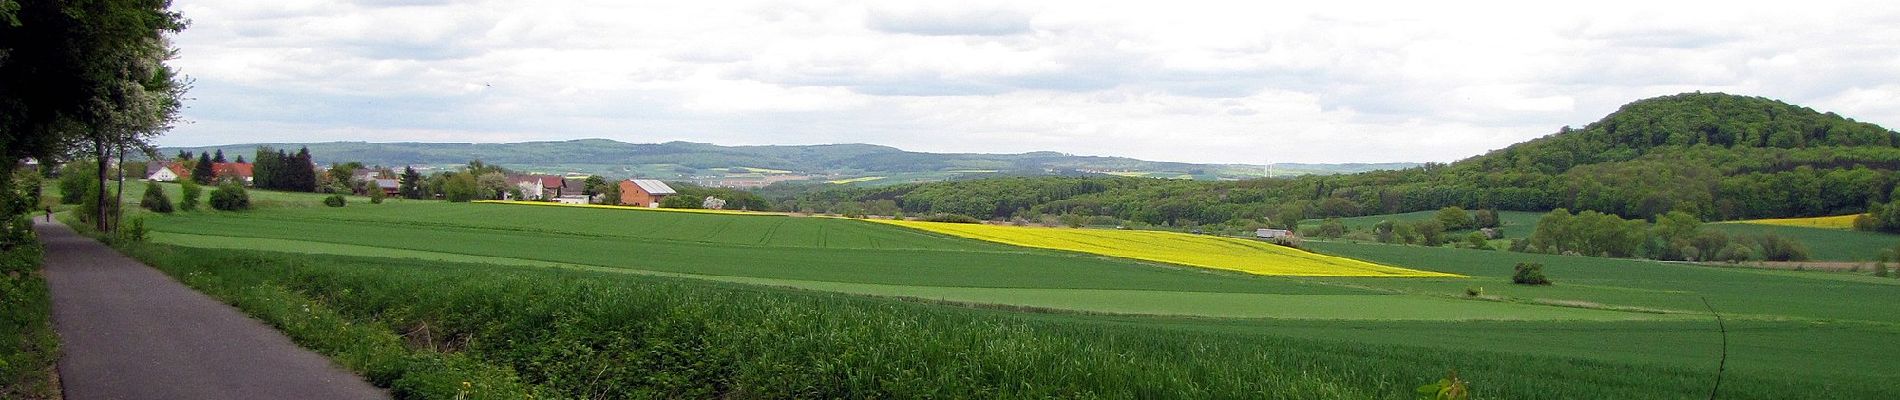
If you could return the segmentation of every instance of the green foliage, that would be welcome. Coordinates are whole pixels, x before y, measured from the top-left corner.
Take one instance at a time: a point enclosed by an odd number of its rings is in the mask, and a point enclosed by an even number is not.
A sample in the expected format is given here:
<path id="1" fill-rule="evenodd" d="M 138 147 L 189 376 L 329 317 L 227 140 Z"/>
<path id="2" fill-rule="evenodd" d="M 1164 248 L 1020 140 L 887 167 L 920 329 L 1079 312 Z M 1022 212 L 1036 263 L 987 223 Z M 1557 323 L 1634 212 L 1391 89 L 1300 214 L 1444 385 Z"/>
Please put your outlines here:
<path id="1" fill-rule="evenodd" d="M 323 204 L 329 207 L 345 207 L 347 200 L 342 194 L 333 194 L 324 198 Z"/>
<path id="2" fill-rule="evenodd" d="M 681 194 L 664 197 L 659 204 L 661 208 L 684 209 L 697 209 L 702 208 L 702 204 L 704 200 L 705 196 L 695 196 Z"/>
<path id="3" fill-rule="evenodd" d="M 1513 284 L 1540 286 L 1543 285 L 1550 285 L 1552 282 L 1545 276 L 1543 264 L 1535 263 L 1520 262 L 1514 266 L 1514 273 L 1512 277 Z"/>
<path id="4" fill-rule="evenodd" d="M 387 193 L 380 187 L 372 183 L 367 191 L 368 196 L 371 204 L 382 204 L 387 197 Z"/>
<path id="5" fill-rule="evenodd" d="M 1445 230 L 1462 230 L 1476 227 L 1473 219 L 1467 211 L 1460 207 L 1454 206 L 1448 206 L 1441 209 L 1435 214 L 1435 218 Z"/>
<path id="6" fill-rule="evenodd" d="M 1754 238 L 1763 260 L 1768 261 L 1805 261 L 1810 257 L 1806 246 L 1797 241 L 1777 235 L 1770 234 Z"/>
<path id="7" fill-rule="evenodd" d="M 1857 216 L 1854 221 L 1854 229 L 1862 231 L 1900 233 L 1900 201 L 1885 203 L 1874 203 L 1869 206 L 1867 213 Z"/>
<path id="8" fill-rule="evenodd" d="M 934 214 L 921 218 L 925 221 L 936 222 L 959 223 L 964 223 L 975 224 L 983 222 L 974 217 L 958 214 Z"/>
<path id="9" fill-rule="evenodd" d="M 186 180 L 181 180 L 179 184 L 181 188 L 181 199 L 177 209 L 184 211 L 195 211 L 199 206 L 203 188 L 194 181 Z"/>
<path id="10" fill-rule="evenodd" d="M 97 177 L 98 171 L 94 163 L 83 160 L 75 160 L 62 166 L 60 170 L 60 177 L 58 183 L 61 204 L 80 204 L 86 200 L 90 189 L 98 185 Z"/>
<path id="11" fill-rule="evenodd" d="M 173 212 L 173 205 L 163 189 L 161 185 L 146 185 L 146 189 L 140 201 L 140 206 L 145 209 L 160 213 L 169 213 Z"/>
<path id="12" fill-rule="evenodd" d="M 1488 241 L 1489 237 L 1479 232 L 1473 232 L 1465 236 L 1464 243 L 1465 247 L 1482 250 L 1495 250 L 1489 245 Z"/>
<path id="13" fill-rule="evenodd" d="M 1497 210 L 1493 209 L 1484 209 L 1473 212 L 1473 228 L 1502 228 L 1503 222 Z"/>
<path id="14" fill-rule="evenodd" d="M 1421 400 L 1467 400 L 1471 397 L 1467 382 L 1458 377 L 1456 370 L 1448 372 L 1448 376 L 1434 383 L 1421 386 L 1415 390 Z"/>
<path id="15" fill-rule="evenodd" d="M 225 182 L 210 193 L 209 202 L 212 208 L 223 211 L 240 211 L 249 209 L 251 205 L 249 194 L 243 185 L 233 182 Z"/>
<path id="16" fill-rule="evenodd" d="M 4 247 L 0 245 L 0 398 L 53 398 L 58 388 L 53 377 L 58 354 L 59 341 L 52 327 L 49 293 L 41 270 L 42 250 L 24 216 L 17 216 L 8 222 Z"/>
<path id="17" fill-rule="evenodd" d="M 208 154 L 200 153 L 197 161 L 193 164 L 193 168 L 188 178 L 193 181 L 200 184 L 212 184 L 216 174 L 214 162 Z"/>
<path id="18" fill-rule="evenodd" d="M 1546 214 L 1539 222 L 1530 238 L 1528 248 L 1533 251 L 1555 254 L 1571 253 L 1592 256 L 1625 257 L 1637 256 L 1642 244 L 1647 240 L 1648 223 L 1640 220 L 1626 220 L 1611 214 L 1586 211 L 1573 215 L 1567 209 L 1558 209 Z"/>
<path id="19" fill-rule="evenodd" d="M 474 176 L 468 173 L 456 173 L 447 176 L 442 185 L 441 190 L 445 199 L 451 202 L 467 202 L 476 199 L 480 193 L 476 179 Z"/>
<path id="20" fill-rule="evenodd" d="M 1347 231 L 1346 225 L 1337 218 L 1327 218 L 1315 230 L 1314 236 L 1324 238 L 1339 238 L 1345 235 Z"/>
<path id="21" fill-rule="evenodd" d="M 1443 224 L 1437 220 L 1426 220 L 1416 222 L 1410 225 L 1410 232 L 1415 233 L 1417 240 L 1407 242 L 1426 246 L 1438 246 L 1446 242 L 1445 234 L 1446 230 Z"/>

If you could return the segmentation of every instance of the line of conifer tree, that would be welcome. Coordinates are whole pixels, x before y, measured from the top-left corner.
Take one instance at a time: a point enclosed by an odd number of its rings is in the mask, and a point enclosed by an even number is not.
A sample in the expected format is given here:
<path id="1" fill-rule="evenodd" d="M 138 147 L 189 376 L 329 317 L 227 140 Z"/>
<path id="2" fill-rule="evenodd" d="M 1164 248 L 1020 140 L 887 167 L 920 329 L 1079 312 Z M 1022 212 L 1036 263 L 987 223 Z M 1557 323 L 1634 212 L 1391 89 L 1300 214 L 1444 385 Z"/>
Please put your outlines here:
<path id="1" fill-rule="evenodd" d="M 279 149 L 260 147 L 253 158 L 253 178 L 254 186 L 261 189 L 288 191 L 315 192 L 316 187 L 316 171 L 307 146 L 293 154 Z"/>

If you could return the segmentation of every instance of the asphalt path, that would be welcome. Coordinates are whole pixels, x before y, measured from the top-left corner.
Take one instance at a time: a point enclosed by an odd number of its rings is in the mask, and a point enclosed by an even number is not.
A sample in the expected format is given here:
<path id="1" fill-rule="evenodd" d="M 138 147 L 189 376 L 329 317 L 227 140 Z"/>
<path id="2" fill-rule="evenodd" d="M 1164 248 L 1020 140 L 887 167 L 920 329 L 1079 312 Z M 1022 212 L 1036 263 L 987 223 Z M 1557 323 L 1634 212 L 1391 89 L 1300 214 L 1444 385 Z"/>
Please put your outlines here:
<path id="1" fill-rule="evenodd" d="M 46 247 L 44 268 L 52 300 L 53 321 L 62 345 L 62 356 L 57 366 L 66 400 L 114 399 L 382 399 L 390 396 L 357 376 L 332 364 L 327 358 L 297 346 L 282 333 L 225 304 L 193 290 L 154 269 L 59 224 L 36 218 L 34 227 Z"/>

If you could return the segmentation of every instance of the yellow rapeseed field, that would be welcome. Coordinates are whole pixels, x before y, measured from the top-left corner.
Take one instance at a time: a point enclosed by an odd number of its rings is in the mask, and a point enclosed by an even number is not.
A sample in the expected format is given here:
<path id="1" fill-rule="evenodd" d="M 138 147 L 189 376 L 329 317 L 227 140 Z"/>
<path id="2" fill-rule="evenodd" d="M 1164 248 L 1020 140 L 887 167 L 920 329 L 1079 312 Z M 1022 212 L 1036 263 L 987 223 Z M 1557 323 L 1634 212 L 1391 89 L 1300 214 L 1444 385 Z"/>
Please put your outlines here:
<path id="1" fill-rule="evenodd" d="M 1460 275 L 1393 267 L 1347 258 L 1318 254 L 1247 239 L 1157 231 L 1048 228 L 873 219 L 868 221 L 895 225 L 961 237 L 1027 247 L 1062 250 L 1215 269 L 1238 271 L 1260 275 L 1306 276 L 1433 277 L 1456 277 Z"/>
<path id="2" fill-rule="evenodd" d="M 478 200 L 473 203 L 524 205 L 608 209 L 677 212 L 715 214 L 764 215 L 784 216 L 789 214 L 779 213 L 732 210 L 690 209 L 655 208 L 635 206 L 589 204 L 569 204 L 552 202 L 530 201 L 483 200 Z"/>
<path id="3" fill-rule="evenodd" d="M 1762 219 L 1739 221 L 1737 223 L 1815 228 L 1824 229 L 1849 230 L 1853 229 L 1853 222 L 1860 214 L 1819 217 L 1795 218 Z"/>

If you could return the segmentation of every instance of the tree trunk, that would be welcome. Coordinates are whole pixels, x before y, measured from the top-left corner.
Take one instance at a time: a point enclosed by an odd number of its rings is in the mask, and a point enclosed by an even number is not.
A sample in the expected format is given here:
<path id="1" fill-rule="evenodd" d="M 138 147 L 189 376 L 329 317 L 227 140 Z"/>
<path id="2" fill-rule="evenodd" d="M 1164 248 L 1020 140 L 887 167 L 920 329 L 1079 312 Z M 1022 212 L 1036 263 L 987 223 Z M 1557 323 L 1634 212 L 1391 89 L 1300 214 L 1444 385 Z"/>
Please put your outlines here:
<path id="1" fill-rule="evenodd" d="M 96 173 L 98 194 L 95 200 L 97 205 L 94 216 L 96 229 L 102 233 L 109 232 L 111 227 L 107 219 L 106 198 L 107 167 L 110 154 L 107 151 L 105 141 L 101 139 L 95 139 L 94 146 L 97 169 Z"/>
<path id="2" fill-rule="evenodd" d="M 126 149 L 122 144 L 118 150 L 117 165 L 117 178 L 118 182 L 117 187 L 117 194 L 113 211 L 114 217 L 114 226 L 121 226 L 123 222 L 124 205 L 123 202 L 124 194 L 125 172 L 124 170 Z"/>

